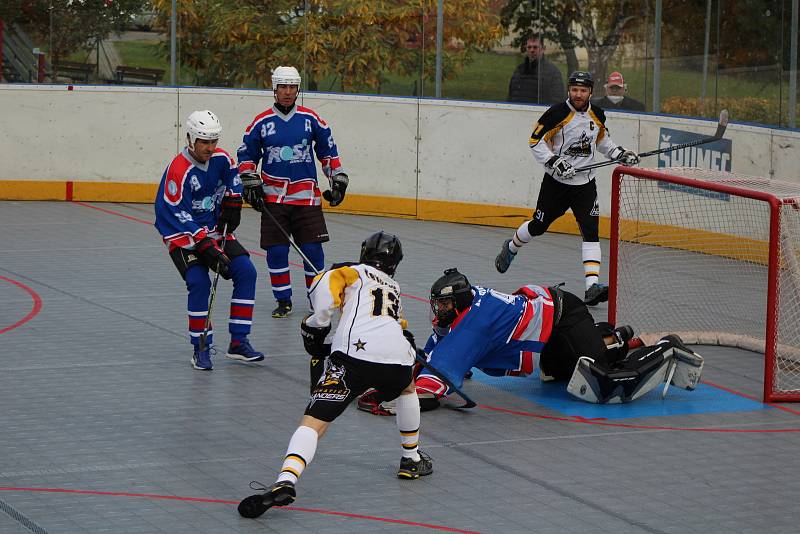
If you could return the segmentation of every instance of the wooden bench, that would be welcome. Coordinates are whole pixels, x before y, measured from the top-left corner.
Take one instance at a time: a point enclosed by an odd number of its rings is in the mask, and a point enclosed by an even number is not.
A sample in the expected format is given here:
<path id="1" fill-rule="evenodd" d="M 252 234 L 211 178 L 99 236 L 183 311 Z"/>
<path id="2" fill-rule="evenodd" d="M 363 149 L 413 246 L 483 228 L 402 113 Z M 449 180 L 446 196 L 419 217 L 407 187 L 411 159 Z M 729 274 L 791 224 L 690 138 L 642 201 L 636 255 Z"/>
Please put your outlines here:
<path id="1" fill-rule="evenodd" d="M 138 84 L 157 85 L 163 78 L 165 71 L 161 69 L 156 69 L 141 67 L 124 66 L 120 64 L 115 71 L 115 78 L 114 82 L 120 84 Z"/>
<path id="2" fill-rule="evenodd" d="M 94 64 L 65 61 L 60 61 L 53 64 L 53 77 L 62 76 L 69 78 L 74 82 L 88 83 L 90 77 L 95 71 L 96 66 Z"/>

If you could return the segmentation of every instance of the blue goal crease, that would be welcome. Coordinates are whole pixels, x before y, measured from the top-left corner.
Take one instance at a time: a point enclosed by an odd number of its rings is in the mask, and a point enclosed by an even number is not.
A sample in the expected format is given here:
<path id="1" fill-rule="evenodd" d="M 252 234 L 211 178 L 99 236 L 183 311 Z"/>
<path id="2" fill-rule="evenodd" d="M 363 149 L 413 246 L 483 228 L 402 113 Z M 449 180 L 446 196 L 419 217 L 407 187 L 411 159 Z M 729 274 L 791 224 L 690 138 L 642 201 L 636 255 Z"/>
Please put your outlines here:
<path id="1" fill-rule="evenodd" d="M 769 405 L 717 388 L 701 383 L 695 391 L 688 391 L 671 386 L 665 399 L 661 399 L 662 387 L 657 387 L 644 396 L 631 403 L 599 405 L 584 402 L 566 392 L 566 382 L 544 383 L 538 379 L 538 370 L 530 377 L 492 377 L 474 369 L 473 380 L 569 416 L 591 419 L 623 419 L 662 416 L 751 411 L 768 409 Z M 477 402 L 481 402 L 480 396 L 472 394 Z M 469 380 L 465 384 L 468 388 Z"/>

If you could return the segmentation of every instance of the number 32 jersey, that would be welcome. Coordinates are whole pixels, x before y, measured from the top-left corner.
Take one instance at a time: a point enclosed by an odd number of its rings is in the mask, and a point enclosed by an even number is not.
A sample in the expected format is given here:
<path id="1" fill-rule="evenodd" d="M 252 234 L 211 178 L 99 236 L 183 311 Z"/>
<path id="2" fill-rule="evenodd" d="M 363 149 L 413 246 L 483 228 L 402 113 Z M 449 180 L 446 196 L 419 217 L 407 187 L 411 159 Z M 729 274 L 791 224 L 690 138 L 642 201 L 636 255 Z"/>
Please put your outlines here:
<path id="1" fill-rule="evenodd" d="M 341 310 L 338 326 L 333 336 L 331 352 L 339 351 L 351 357 L 371 362 L 391 364 L 410 365 L 414 364 L 414 351 L 402 332 L 408 323 L 402 317 L 399 285 L 387 274 L 369 265 L 354 264 L 336 267 L 317 276 L 309 289 L 309 298 L 314 312 L 305 322 L 311 327 L 325 327 L 329 325 L 335 312 Z"/>

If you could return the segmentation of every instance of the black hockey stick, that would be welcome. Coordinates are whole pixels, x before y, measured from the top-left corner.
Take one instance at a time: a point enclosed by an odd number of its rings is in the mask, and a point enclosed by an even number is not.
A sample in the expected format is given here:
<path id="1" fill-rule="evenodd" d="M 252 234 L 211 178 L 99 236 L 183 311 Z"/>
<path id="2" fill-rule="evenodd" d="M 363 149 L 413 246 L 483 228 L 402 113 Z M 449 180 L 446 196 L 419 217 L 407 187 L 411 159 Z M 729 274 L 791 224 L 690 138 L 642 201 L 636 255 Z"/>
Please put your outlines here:
<path id="1" fill-rule="evenodd" d="M 422 349 L 417 348 L 415 354 L 416 361 L 447 385 L 450 390 L 458 395 L 464 401 L 464 405 L 452 406 L 457 409 L 467 409 L 476 407 L 477 405 L 473 400 L 457 387 L 442 373 L 429 363 Z"/>
<path id="2" fill-rule="evenodd" d="M 716 132 L 711 136 L 699 138 L 693 141 L 667 147 L 637 154 L 639 158 L 665 153 L 717 141 L 722 138 L 728 124 L 729 115 L 727 109 L 722 109 L 720 114 Z M 621 162 L 621 160 L 615 159 L 595 163 L 582 167 L 576 169 L 575 172 L 580 172 L 610 165 L 616 164 Z"/>
<path id="3" fill-rule="evenodd" d="M 210 326 L 212 313 L 215 300 L 217 286 L 220 273 L 220 261 L 218 258 L 217 262 L 217 266 L 209 298 L 208 309 L 208 313 L 205 321 L 203 333 L 200 335 L 199 350 L 202 351 L 206 348 L 205 345 L 206 340 Z M 223 253 L 226 242 L 227 228 L 227 223 L 224 224 L 222 235 L 222 245 L 221 249 Z"/>
<path id="4" fill-rule="evenodd" d="M 299 247 L 271 213 L 265 204 L 264 203 L 259 211 L 267 214 L 272 221 L 282 234 L 286 237 L 290 244 L 301 257 L 306 264 L 310 266 L 315 275 L 319 275 L 320 273 L 313 264 L 301 250 Z"/>

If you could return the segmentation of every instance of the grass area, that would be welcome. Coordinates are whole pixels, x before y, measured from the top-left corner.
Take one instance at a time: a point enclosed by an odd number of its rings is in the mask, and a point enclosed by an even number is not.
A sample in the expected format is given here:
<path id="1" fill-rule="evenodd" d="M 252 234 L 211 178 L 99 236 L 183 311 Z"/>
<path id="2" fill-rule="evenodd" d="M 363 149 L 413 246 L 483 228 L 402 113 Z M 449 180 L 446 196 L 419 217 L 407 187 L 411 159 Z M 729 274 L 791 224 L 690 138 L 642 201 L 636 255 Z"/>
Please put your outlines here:
<path id="1" fill-rule="evenodd" d="M 472 62 L 455 78 L 443 81 L 442 92 L 444 98 L 502 102 L 506 99 L 509 79 L 514 69 L 523 59 L 523 55 L 488 52 L 475 55 Z M 715 76 L 713 72 L 708 76 L 706 96 L 713 101 L 714 97 L 739 99 L 748 97 L 766 100 L 769 104 L 769 116 L 772 123 L 776 123 L 779 103 L 784 117 L 782 123 L 786 123 L 786 109 L 788 105 L 788 81 L 779 82 L 777 71 L 763 71 Z M 666 60 L 662 64 L 660 95 L 662 102 L 671 97 L 693 98 L 701 96 L 702 76 L 699 71 L 686 69 Z M 159 53 L 159 40 L 154 39 L 137 41 L 118 41 L 113 44 L 125 65 L 164 69 L 169 72 L 169 61 Z M 640 62 L 638 67 L 622 67 L 617 64 L 610 64 L 608 71 L 620 70 L 624 74 L 630 96 L 644 102 L 650 109 L 652 100 L 652 65 Z M 389 74 L 379 90 L 367 89 L 359 92 L 399 96 L 435 95 L 435 83 L 425 80 L 423 89 L 419 87 L 419 77 Z M 318 81 L 317 90 L 329 92 L 342 92 L 341 80 L 335 77 L 327 77 Z M 192 69 L 182 68 L 180 78 L 184 84 L 190 84 L 194 78 Z M 566 79 L 566 64 L 555 62 Z M 602 94 L 602 81 L 598 81 L 598 94 Z M 425 69 L 432 72 L 435 65 L 428 65 Z M 751 120 L 745 117 L 737 120 Z"/>

